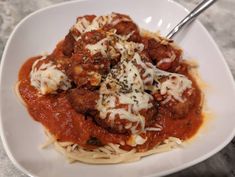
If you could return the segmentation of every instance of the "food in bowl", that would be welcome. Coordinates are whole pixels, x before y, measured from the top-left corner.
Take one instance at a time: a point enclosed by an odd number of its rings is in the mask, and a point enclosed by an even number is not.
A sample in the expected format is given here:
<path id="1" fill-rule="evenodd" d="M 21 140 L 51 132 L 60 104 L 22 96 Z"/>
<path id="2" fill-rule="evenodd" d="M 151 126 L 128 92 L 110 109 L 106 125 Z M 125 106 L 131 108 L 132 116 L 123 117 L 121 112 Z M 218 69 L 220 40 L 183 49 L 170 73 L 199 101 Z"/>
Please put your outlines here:
<path id="1" fill-rule="evenodd" d="M 49 144 L 53 144 L 55 148 L 61 152 L 72 161 L 79 161 L 87 163 L 118 163 L 134 161 L 151 154 L 167 151 L 196 134 L 203 121 L 203 114 L 202 109 L 203 97 L 195 76 L 191 71 L 192 65 L 183 58 L 183 51 L 172 40 L 139 28 L 128 15 L 116 13 L 101 16 L 89 15 L 78 17 L 76 22 L 62 41 L 58 43 L 54 50 L 51 54 L 45 54 L 30 58 L 24 63 L 19 72 L 19 80 L 17 86 L 17 91 L 27 108 L 29 113 L 34 119 L 42 124 L 49 139 Z"/>

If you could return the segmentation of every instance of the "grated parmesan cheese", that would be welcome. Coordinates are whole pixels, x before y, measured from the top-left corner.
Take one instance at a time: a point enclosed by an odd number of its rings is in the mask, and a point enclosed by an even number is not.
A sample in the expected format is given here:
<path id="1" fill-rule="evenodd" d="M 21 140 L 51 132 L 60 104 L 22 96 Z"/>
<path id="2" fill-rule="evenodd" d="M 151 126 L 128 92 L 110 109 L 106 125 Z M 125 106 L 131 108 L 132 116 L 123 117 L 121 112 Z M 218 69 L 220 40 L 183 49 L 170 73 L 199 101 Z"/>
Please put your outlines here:
<path id="1" fill-rule="evenodd" d="M 56 65 L 52 65 L 54 64 L 50 61 L 51 62 L 41 64 L 39 67 L 36 67 L 39 61 L 40 61 L 46 58 L 44 56 L 42 59 L 36 60 L 32 66 L 32 69 L 30 73 L 30 77 L 31 85 L 33 86 L 43 95 L 50 93 L 56 93 L 56 92 L 58 89 L 65 90 L 69 89 L 71 86 L 70 80 L 68 78 L 63 72 L 56 68 Z"/>

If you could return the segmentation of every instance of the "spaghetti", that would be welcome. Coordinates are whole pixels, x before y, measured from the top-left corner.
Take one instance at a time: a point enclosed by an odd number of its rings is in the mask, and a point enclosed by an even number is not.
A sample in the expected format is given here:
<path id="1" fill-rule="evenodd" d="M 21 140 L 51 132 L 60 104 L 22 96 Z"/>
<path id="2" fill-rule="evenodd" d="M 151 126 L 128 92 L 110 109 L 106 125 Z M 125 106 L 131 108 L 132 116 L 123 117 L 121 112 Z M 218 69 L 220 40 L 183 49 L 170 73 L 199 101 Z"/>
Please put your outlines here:
<path id="1" fill-rule="evenodd" d="M 171 150 L 177 147 L 181 147 L 182 143 L 180 139 L 174 137 L 170 137 L 163 142 L 162 144 L 156 145 L 156 147 L 152 148 L 152 149 L 145 152 L 138 152 L 134 149 L 127 151 L 120 148 L 120 145 L 110 143 L 102 147 L 100 147 L 94 150 L 87 150 L 77 144 L 75 144 L 71 142 L 59 142 L 47 131 L 45 131 L 46 136 L 47 134 L 48 139 L 46 143 L 42 145 L 42 148 L 45 148 L 51 145 L 53 145 L 55 149 L 66 157 L 70 163 L 72 163 L 78 161 L 85 163 L 94 164 L 108 164 L 123 163 L 127 163 L 137 161 L 141 159 L 143 157 L 148 156 L 154 154 L 166 152 Z"/>

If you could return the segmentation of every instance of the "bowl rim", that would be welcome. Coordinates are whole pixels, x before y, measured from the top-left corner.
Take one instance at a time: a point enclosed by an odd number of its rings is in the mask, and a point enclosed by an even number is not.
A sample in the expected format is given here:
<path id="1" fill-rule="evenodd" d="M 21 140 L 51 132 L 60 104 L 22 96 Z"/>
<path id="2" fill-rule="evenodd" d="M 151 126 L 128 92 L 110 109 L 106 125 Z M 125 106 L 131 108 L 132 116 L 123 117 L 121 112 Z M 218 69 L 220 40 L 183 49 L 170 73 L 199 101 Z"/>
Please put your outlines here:
<path id="1" fill-rule="evenodd" d="M 182 170 L 195 165 L 207 159 L 220 151 L 227 145 L 231 142 L 235 135 L 235 127 L 234 127 L 229 136 L 218 146 L 209 152 L 189 162 L 183 164 L 177 167 L 175 167 L 169 170 L 161 172 L 157 174 L 151 174 L 145 177 L 165 176 Z M 31 13 L 25 17 L 15 26 L 10 35 L 7 41 L 1 58 L 0 69 L 0 87 L 2 84 L 2 74 L 3 68 L 6 58 L 7 51 L 10 44 L 15 33 L 22 24 L 29 19 L 41 12 L 48 10 L 65 5 L 87 1 L 93 1 L 91 0 L 71 0 L 73 1 L 62 2 L 50 5 L 46 7 L 41 8 Z M 37 177 L 37 176 L 25 168 L 19 163 L 17 161 L 12 154 L 8 147 L 8 144 L 3 129 L 2 116 L 2 107 L 0 103 L 0 134 L 4 149 L 7 155 L 15 167 L 25 174 L 31 177 Z M 194 22 L 202 28 L 203 32 L 207 35 L 209 40 L 218 53 L 220 58 L 222 61 L 224 65 L 229 78 L 232 83 L 233 87 L 233 90 L 235 90 L 235 84 L 233 76 L 225 59 L 223 55 L 218 46 L 208 31 L 201 22 L 197 19 Z M 173 0 L 167 0 L 168 2 L 173 4 L 177 6 L 189 14 L 189 10 L 185 7 L 177 2 Z M 0 92 L 0 102 L 2 102 L 2 96 L 2 92 Z"/>

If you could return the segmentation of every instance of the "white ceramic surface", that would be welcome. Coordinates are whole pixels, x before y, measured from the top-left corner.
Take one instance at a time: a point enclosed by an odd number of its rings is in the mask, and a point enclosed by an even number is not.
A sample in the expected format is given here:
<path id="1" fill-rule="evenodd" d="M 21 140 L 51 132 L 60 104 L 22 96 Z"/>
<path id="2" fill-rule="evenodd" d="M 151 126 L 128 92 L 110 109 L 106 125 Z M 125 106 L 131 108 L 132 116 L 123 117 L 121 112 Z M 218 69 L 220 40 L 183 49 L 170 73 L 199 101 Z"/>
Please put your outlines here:
<path id="1" fill-rule="evenodd" d="M 19 101 L 14 93 L 13 88 L 17 80 L 17 74 L 20 67 L 27 58 L 53 49 L 56 43 L 63 38 L 75 20 L 77 16 L 87 14 L 106 14 L 114 11 L 129 14 L 140 27 L 155 31 L 159 30 L 164 35 L 187 14 L 187 10 L 181 6 L 171 1 L 163 0 L 127 0 L 90 0 L 86 1 L 78 1 L 65 3 L 50 7 L 36 12 L 27 17 L 15 28 L 8 41 L 2 57 L 0 88 L 1 134 L 3 143 L 8 155 L 15 165 L 24 172 L 32 176 L 49 177 L 73 177 L 78 176 L 85 177 L 89 177 L 93 176 L 100 177 L 110 176 L 115 177 L 126 176 L 130 177 L 153 176 L 159 176 L 168 174 L 190 166 L 204 160 L 220 150 L 232 139 L 235 133 L 235 88 L 231 74 L 222 55 L 213 40 L 203 26 L 198 22 L 196 22 L 183 32 L 175 39 L 189 56 L 197 60 L 200 66 L 199 71 L 204 81 L 209 85 L 209 89 L 205 90 L 208 108 L 213 112 L 213 116 L 199 132 L 192 142 L 187 145 L 183 148 L 174 150 L 170 152 L 149 156 L 135 163 L 114 165 L 90 165 L 78 163 L 72 164 L 68 164 L 64 157 L 59 154 L 52 149 L 41 150 L 39 147 L 44 141 L 45 137 L 40 125 L 31 119 L 25 108 Z"/>

